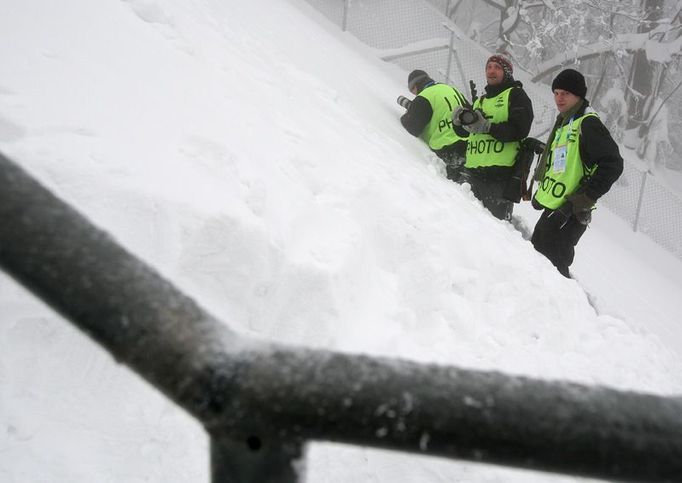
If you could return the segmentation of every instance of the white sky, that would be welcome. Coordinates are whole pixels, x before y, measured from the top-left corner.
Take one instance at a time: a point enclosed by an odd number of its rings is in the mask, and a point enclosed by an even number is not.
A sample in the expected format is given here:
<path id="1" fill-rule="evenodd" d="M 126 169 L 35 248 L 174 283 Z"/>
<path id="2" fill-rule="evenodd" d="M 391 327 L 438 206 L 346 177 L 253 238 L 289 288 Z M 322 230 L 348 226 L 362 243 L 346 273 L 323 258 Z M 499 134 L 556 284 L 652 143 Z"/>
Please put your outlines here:
<path id="1" fill-rule="evenodd" d="M 564 280 L 513 227 L 491 217 L 464 187 L 445 180 L 442 164 L 400 127 L 396 95 L 405 93 L 405 72 L 375 59 L 371 50 L 338 31 L 299 0 L 275 2 L 116 0 L 10 0 L 0 5 L 0 148 L 224 321 L 243 333 L 283 342 L 382 355 L 667 394 L 682 393 L 682 339 L 677 326 L 682 307 L 682 263 L 602 208 L 578 248 L 574 280 Z M 208 482 L 208 444 L 200 426 L 5 276 L 0 274 L 0 482 Z M 310 450 L 308 482 L 541 482 L 550 476 L 491 467 L 323 444 Z M 529 227 L 538 215 L 527 205 L 516 210 Z M 588 302 L 587 289 L 599 313 Z"/>

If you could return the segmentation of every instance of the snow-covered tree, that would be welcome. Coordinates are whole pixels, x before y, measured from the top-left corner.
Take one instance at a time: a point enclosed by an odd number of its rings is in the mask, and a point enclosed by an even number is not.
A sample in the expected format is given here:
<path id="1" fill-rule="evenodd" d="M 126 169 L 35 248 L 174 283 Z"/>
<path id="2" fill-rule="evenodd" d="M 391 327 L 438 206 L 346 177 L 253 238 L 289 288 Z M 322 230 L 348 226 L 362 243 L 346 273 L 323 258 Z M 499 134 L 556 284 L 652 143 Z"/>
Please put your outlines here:
<path id="1" fill-rule="evenodd" d="M 516 65 L 530 73 L 536 81 L 549 82 L 560 69 L 571 66 L 579 68 L 588 78 L 590 99 L 599 107 L 610 112 L 609 126 L 621 136 L 626 145 L 633 148 L 653 166 L 660 165 L 682 170 L 682 142 L 660 136 L 662 131 L 668 132 L 668 123 L 681 124 L 682 113 L 676 106 L 682 102 L 682 90 L 677 82 L 671 83 L 672 76 L 677 75 L 682 54 L 682 0 L 505 0 L 462 0 L 451 11 L 451 18 L 457 22 L 466 2 L 479 22 L 468 22 L 465 28 L 476 26 L 476 39 L 493 51 L 505 51 L 511 54 Z M 621 111 L 622 103 L 614 103 L 613 89 L 619 89 L 627 107 L 625 117 Z"/>

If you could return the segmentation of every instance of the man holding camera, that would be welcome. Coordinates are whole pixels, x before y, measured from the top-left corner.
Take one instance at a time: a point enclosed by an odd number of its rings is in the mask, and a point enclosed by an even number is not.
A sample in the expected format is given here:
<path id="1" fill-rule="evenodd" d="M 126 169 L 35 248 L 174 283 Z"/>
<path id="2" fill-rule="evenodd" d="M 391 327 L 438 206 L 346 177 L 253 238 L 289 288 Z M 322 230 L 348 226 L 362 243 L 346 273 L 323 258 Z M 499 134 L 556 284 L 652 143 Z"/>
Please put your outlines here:
<path id="1" fill-rule="evenodd" d="M 466 107 L 454 108 L 452 120 L 454 126 L 463 128 L 469 132 L 466 160 L 463 178 L 470 183 L 474 194 L 496 218 L 510 221 L 513 209 L 513 202 L 517 200 L 519 184 L 516 163 L 522 142 L 529 134 L 534 115 L 531 101 L 523 89 L 522 83 L 513 79 L 513 67 L 510 60 L 501 54 L 495 54 L 488 59 L 486 65 L 486 77 L 487 83 L 484 95 L 474 101 L 473 110 Z"/>
<path id="2" fill-rule="evenodd" d="M 401 123 L 406 130 L 415 137 L 421 137 L 436 155 L 444 161 L 448 178 L 457 181 L 459 177 L 459 173 L 464 161 L 467 145 L 466 138 L 469 133 L 463 130 L 454 131 L 451 118 L 453 109 L 462 106 L 470 106 L 459 90 L 449 85 L 437 83 L 423 70 L 413 70 L 408 77 L 408 87 L 411 93 L 416 96 L 412 101 L 402 96 L 397 97 L 398 104 L 407 109 L 405 113 L 401 118 Z"/>
<path id="3" fill-rule="evenodd" d="M 585 97 L 587 89 L 584 76 L 576 70 L 566 69 L 557 75 L 551 86 L 559 114 L 535 173 L 539 186 L 532 200 L 535 209 L 545 209 L 535 227 L 531 240 L 534 247 L 554 264 L 562 275 L 569 278 L 569 267 L 573 262 L 576 246 L 591 219 L 591 212 L 597 199 L 605 194 L 623 172 L 623 161 L 617 145 L 597 115 L 590 107 Z"/>

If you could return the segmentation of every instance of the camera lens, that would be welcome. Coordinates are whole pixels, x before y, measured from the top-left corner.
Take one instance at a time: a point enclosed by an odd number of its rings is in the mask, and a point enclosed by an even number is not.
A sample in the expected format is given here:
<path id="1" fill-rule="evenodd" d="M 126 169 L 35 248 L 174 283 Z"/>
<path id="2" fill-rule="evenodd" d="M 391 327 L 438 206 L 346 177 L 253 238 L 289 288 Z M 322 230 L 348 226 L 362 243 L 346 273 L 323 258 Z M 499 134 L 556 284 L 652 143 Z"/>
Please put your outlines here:
<path id="1" fill-rule="evenodd" d="M 473 111 L 469 109 L 466 109 L 461 112 L 460 111 L 459 120 L 462 126 L 463 125 L 468 125 L 474 123 L 476 119 L 476 115 L 475 115 L 474 111 Z"/>
<path id="2" fill-rule="evenodd" d="M 406 109 L 408 109 L 411 103 L 411 101 L 405 97 L 401 95 L 402 96 L 398 96 L 397 101 L 398 104 L 402 107 Z"/>

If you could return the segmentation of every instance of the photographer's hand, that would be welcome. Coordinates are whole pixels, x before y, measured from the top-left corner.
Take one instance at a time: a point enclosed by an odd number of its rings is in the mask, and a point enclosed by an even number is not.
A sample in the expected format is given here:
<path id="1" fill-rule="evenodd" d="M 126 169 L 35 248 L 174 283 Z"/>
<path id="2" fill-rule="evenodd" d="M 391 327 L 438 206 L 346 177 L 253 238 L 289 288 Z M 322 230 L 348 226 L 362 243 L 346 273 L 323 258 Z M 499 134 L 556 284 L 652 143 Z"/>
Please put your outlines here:
<path id="1" fill-rule="evenodd" d="M 466 109 L 462 106 L 457 105 L 453 110 L 452 115 L 452 122 L 454 126 L 462 126 L 461 120 L 460 117 L 461 113 Z"/>
<path id="2" fill-rule="evenodd" d="M 486 119 L 483 113 L 479 110 L 472 111 L 475 116 L 475 120 L 469 124 L 462 124 L 462 127 L 466 130 L 471 133 L 475 133 L 479 134 L 488 133 L 490 130 L 490 120 Z"/>

